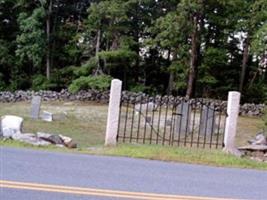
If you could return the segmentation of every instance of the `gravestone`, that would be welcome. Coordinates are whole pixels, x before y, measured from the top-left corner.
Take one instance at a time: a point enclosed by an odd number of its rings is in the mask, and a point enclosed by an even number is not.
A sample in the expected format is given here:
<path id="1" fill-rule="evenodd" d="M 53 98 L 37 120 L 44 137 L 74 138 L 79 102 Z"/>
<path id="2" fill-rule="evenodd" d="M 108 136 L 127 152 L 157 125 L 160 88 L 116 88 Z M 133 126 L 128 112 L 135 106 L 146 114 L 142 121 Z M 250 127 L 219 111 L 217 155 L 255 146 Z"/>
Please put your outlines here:
<path id="1" fill-rule="evenodd" d="M 203 135 L 212 135 L 215 129 L 215 113 L 214 106 L 210 106 L 204 105 L 203 106 L 200 119 L 200 134 Z"/>
<path id="2" fill-rule="evenodd" d="M 31 103 L 31 118 L 34 119 L 38 119 L 39 117 L 40 110 L 41 104 L 41 97 L 39 96 L 33 96 Z"/>
<path id="3" fill-rule="evenodd" d="M 10 115 L 6 115 L 1 118 L 1 129 L 3 137 L 9 138 L 13 136 L 12 135 L 16 134 L 20 134 L 21 132 L 23 122 L 23 118 L 16 116 Z"/>
<path id="4" fill-rule="evenodd" d="M 53 120 L 53 113 L 51 113 L 47 111 L 43 111 L 41 115 L 41 119 L 48 122 L 52 122 Z"/>
<path id="5" fill-rule="evenodd" d="M 177 139 L 179 136 L 180 134 L 180 138 L 184 137 L 186 134 L 190 133 L 190 129 L 191 115 L 191 106 L 189 102 L 182 101 L 177 107 L 176 110 L 176 130 L 177 135 L 175 138 Z"/>

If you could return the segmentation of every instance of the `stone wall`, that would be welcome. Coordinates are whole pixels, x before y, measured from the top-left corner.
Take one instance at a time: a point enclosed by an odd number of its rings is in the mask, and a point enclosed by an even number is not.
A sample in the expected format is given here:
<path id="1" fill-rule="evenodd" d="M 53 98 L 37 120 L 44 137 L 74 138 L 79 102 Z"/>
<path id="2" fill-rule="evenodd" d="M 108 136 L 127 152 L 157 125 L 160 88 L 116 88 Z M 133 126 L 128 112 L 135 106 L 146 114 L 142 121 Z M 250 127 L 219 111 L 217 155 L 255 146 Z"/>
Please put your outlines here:
<path id="1" fill-rule="evenodd" d="M 66 90 L 63 90 L 59 92 L 51 91 L 40 91 L 36 92 L 32 91 L 18 91 L 12 92 L 6 91 L 0 92 L 0 102 L 6 103 L 11 102 L 30 101 L 32 98 L 32 96 L 41 96 L 43 101 L 94 101 L 102 103 L 108 103 L 109 99 L 109 91 L 100 92 L 96 90 L 81 91 L 75 94 L 72 94 Z M 260 104 L 246 103 L 240 106 L 240 115 L 245 116 L 261 116 L 264 114 L 265 104 Z M 124 100 L 128 99 L 132 101 L 140 102 L 147 95 L 140 93 L 136 93 L 125 91 L 122 94 L 122 99 Z M 163 96 L 165 97 L 156 96 L 155 101 L 154 98 L 150 98 L 149 101 L 154 101 L 156 102 L 160 100 L 166 102 L 164 101 L 172 102 L 176 98 L 171 96 Z M 212 101 L 216 104 L 223 104 L 222 108 L 226 111 L 227 104 L 224 100 L 223 102 L 219 101 Z M 212 100 L 207 100 L 210 101 Z"/>

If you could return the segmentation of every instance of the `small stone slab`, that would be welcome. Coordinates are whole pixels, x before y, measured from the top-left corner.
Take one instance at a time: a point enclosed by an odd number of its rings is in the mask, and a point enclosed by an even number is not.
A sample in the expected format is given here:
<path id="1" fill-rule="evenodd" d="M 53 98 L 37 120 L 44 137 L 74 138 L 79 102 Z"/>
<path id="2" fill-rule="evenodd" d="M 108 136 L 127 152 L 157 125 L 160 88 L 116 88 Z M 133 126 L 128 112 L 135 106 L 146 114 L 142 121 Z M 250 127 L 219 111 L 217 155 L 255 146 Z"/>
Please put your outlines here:
<path id="1" fill-rule="evenodd" d="M 43 111 L 42 116 L 41 114 L 41 119 L 48 122 L 52 122 L 53 120 L 53 114 L 47 111 Z"/>
<path id="2" fill-rule="evenodd" d="M 246 145 L 248 146 L 243 146 L 238 148 L 239 150 L 243 150 L 256 151 L 267 151 L 267 145 Z"/>
<path id="3" fill-rule="evenodd" d="M 66 120 L 67 116 L 67 114 L 65 113 L 56 113 L 58 114 L 53 114 L 53 120 L 56 121 L 62 121 Z"/>

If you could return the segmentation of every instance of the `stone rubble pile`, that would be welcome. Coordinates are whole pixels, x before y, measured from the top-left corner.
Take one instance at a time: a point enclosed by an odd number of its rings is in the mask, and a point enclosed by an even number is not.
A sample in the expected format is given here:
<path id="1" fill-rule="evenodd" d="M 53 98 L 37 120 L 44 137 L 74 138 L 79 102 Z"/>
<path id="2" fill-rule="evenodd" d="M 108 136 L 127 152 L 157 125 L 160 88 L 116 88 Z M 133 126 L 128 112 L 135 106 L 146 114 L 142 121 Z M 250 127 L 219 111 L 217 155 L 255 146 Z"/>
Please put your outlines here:
<path id="1" fill-rule="evenodd" d="M 77 144 L 72 140 L 72 138 L 61 135 L 53 134 L 49 133 L 37 132 L 37 134 L 29 133 L 22 133 L 23 119 L 23 118 L 16 116 L 10 115 L 6 115 L 2 117 L 1 116 L 0 127 L 0 138 L 7 139 L 12 139 L 18 141 L 23 142 L 37 146 L 45 146 L 50 145 L 52 144 L 60 147 L 77 148 Z"/>
<path id="2" fill-rule="evenodd" d="M 42 90 L 37 92 L 33 91 L 21 91 L 21 90 L 13 92 L 6 91 L 0 92 L 0 102 L 12 102 L 27 101 L 31 101 L 33 96 L 40 96 L 42 99 L 42 101 L 92 101 L 104 103 L 108 103 L 109 99 L 109 91 L 100 91 L 94 90 L 80 91 L 74 94 L 70 93 L 68 90 L 64 89 L 59 92 L 53 91 L 44 91 Z M 122 102 L 127 102 L 128 101 L 132 103 L 144 103 L 147 101 L 153 102 L 158 105 L 160 102 L 164 104 L 172 104 L 180 101 L 184 99 L 183 97 L 166 96 L 162 96 L 162 97 L 158 95 L 154 97 L 149 97 L 143 93 L 137 93 L 126 91 L 122 91 Z M 261 116 L 264 114 L 265 104 L 260 104 L 246 103 L 240 106 L 240 115 L 245 116 Z M 216 106 L 214 107 L 226 112 L 227 108 L 227 103 L 228 102 L 224 101 L 205 99 L 191 99 L 189 104 L 207 104 L 211 102 Z"/>
<path id="3" fill-rule="evenodd" d="M 244 155 L 249 157 L 250 158 L 254 160 L 265 162 L 267 162 L 267 136 L 263 133 L 258 133 L 255 137 L 254 139 L 248 141 L 249 145 L 243 146 L 238 148 Z"/>

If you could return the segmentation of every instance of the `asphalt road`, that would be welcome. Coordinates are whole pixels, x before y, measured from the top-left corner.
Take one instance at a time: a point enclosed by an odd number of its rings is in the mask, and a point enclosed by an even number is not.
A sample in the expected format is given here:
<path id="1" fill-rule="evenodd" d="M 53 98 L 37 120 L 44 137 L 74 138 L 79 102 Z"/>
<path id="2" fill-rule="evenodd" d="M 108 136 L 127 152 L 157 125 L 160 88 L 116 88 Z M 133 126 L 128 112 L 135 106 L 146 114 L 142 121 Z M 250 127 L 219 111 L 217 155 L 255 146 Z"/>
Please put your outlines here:
<path id="1" fill-rule="evenodd" d="M 236 169 L 212 167 L 186 164 L 117 157 L 98 156 L 40 151 L 0 147 L 0 180 L 17 182 L 78 187 L 89 188 L 135 192 L 163 194 L 192 196 L 230 198 L 241 199 L 248 199 L 267 200 L 267 171 Z M 74 194 L 58 193 L 58 192 L 31 190 L 12 187 L 8 188 L 1 186 L 0 193 L 0 200 L 28 200 L 32 199 L 37 200 L 56 200 L 61 199 L 65 200 L 116 199 L 122 199 L 117 197 L 112 198 L 101 196 Z"/>

